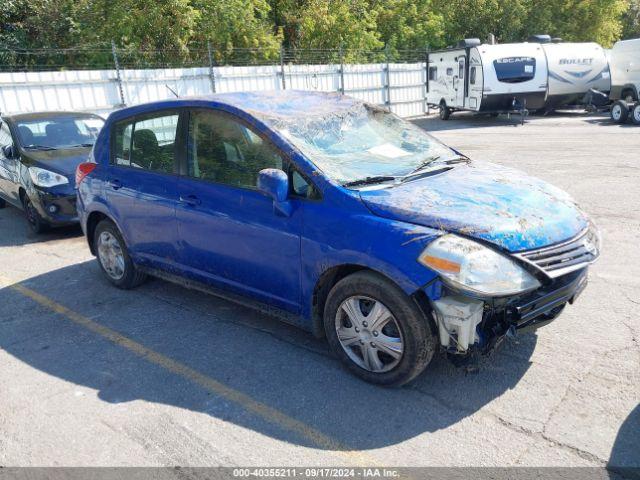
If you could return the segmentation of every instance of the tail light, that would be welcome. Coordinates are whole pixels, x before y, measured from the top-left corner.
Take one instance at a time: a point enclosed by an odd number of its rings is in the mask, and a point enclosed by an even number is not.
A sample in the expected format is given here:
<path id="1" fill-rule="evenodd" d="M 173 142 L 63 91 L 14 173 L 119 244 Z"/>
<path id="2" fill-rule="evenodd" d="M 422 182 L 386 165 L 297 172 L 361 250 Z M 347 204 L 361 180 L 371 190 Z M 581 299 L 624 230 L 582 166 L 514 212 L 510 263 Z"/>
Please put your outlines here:
<path id="1" fill-rule="evenodd" d="M 75 177 L 75 183 L 77 189 L 81 181 L 97 167 L 97 163 L 88 162 L 84 162 L 77 166 Z"/>

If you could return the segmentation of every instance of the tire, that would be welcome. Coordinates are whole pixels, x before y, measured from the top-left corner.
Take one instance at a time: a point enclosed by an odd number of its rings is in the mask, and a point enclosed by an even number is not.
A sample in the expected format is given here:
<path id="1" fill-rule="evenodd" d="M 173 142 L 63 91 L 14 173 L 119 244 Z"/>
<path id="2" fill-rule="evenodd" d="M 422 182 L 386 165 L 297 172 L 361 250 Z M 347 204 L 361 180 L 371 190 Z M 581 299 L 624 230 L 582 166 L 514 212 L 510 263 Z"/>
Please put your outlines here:
<path id="1" fill-rule="evenodd" d="M 23 206 L 25 214 L 25 217 L 32 231 L 36 234 L 42 234 L 48 230 L 49 226 L 39 213 L 27 195 L 25 193 L 23 200 Z"/>
<path id="2" fill-rule="evenodd" d="M 629 109 L 626 102 L 619 100 L 614 102 L 611 108 L 610 114 L 612 120 L 616 123 L 622 124 L 626 122 L 629 114 Z"/>
<path id="3" fill-rule="evenodd" d="M 2 198 L 0 198 L 0 209 L 2 209 L 6 207 L 7 205 L 7 201 Z"/>
<path id="4" fill-rule="evenodd" d="M 622 99 L 626 102 L 629 103 L 633 103 L 637 100 L 636 97 L 635 93 L 631 90 L 625 90 L 622 95 Z"/>
<path id="5" fill-rule="evenodd" d="M 439 105 L 439 118 L 444 121 L 448 120 L 450 118 L 451 114 L 451 109 L 447 107 L 446 102 L 445 103 L 443 99 Z"/>
<path id="6" fill-rule="evenodd" d="M 632 122 L 636 125 L 640 125 L 640 103 L 636 103 L 631 112 L 631 116 Z"/>
<path id="7" fill-rule="evenodd" d="M 118 288 L 125 289 L 131 289 L 143 283 L 147 276 L 138 270 L 132 260 L 129 254 L 125 243 L 118 229 L 112 221 L 108 220 L 102 220 L 96 227 L 94 235 L 94 249 L 101 269 L 109 281 Z"/>
<path id="8" fill-rule="evenodd" d="M 431 360 L 436 349 L 436 340 L 430 330 L 426 319 L 415 303 L 393 283 L 378 274 L 364 271 L 352 274 L 338 282 L 329 293 L 324 310 L 324 328 L 331 350 L 355 375 L 368 382 L 388 386 L 400 386 L 412 380 L 424 370 Z M 374 324 L 369 325 L 374 314 L 379 320 L 378 327 Z M 354 308 L 357 308 L 357 315 L 350 315 Z M 354 322 L 352 318 L 360 316 Z"/>

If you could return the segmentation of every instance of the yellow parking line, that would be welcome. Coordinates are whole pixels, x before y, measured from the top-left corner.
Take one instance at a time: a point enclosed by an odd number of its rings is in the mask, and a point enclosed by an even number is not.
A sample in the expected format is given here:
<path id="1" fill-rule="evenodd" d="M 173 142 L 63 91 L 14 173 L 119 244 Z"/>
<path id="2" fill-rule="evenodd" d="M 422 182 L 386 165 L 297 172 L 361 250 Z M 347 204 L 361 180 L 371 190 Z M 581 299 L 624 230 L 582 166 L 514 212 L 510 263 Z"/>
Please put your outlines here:
<path id="1" fill-rule="evenodd" d="M 4 286 L 16 291 L 58 314 L 122 347 L 140 357 L 186 379 L 210 392 L 236 404 L 273 424 L 284 429 L 295 433 L 308 440 L 317 447 L 324 449 L 337 451 L 352 461 L 357 461 L 359 466 L 368 466 L 379 465 L 374 459 L 358 451 L 351 450 L 339 441 L 328 436 L 309 425 L 258 401 L 249 396 L 149 348 L 66 307 L 31 289 L 11 281 L 4 276 L 0 276 L 0 281 Z"/>

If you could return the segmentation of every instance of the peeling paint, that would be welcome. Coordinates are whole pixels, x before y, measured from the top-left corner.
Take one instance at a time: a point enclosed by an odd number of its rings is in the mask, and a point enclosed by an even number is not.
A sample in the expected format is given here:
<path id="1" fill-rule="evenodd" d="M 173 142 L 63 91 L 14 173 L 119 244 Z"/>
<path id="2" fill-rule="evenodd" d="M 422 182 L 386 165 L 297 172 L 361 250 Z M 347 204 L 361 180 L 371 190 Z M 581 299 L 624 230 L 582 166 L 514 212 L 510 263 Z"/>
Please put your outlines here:
<path id="1" fill-rule="evenodd" d="M 360 196 L 370 209 L 378 215 L 478 238 L 495 244 L 509 251 L 517 251 L 538 248 L 571 238 L 588 226 L 588 220 L 581 210 L 565 192 L 545 182 L 515 170 L 485 162 L 474 162 L 470 164 L 458 164 L 455 168 L 444 173 L 381 190 L 360 191 Z"/>

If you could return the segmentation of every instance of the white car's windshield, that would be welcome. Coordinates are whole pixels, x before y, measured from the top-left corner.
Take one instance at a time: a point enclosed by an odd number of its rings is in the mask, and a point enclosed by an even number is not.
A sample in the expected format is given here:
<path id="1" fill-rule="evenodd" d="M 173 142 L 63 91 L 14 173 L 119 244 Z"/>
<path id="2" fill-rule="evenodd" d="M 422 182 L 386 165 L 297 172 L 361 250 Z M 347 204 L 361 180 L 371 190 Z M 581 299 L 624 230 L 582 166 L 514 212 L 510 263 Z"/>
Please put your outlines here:
<path id="1" fill-rule="evenodd" d="M 434 159 L 444 160 L 459 156 L 453 151 L 436 140 L 418 127 L 384 110 L 366 105 L 359 105 L 355 109 L 297 123 L 289 122 L 274 126 L 279 132 L 298 148 L 321 170 L 329 177 L 342 184 L 349 184 L 369 179 L 374 181 L 378 178 L 383 181 L 386 176 L 390 180 L 405 176 L 426 165 Z"/>

